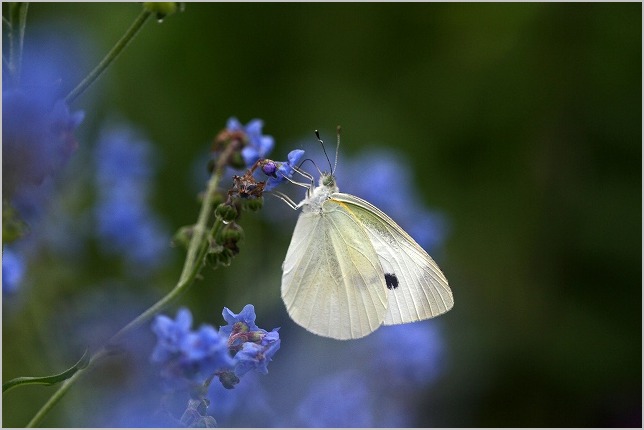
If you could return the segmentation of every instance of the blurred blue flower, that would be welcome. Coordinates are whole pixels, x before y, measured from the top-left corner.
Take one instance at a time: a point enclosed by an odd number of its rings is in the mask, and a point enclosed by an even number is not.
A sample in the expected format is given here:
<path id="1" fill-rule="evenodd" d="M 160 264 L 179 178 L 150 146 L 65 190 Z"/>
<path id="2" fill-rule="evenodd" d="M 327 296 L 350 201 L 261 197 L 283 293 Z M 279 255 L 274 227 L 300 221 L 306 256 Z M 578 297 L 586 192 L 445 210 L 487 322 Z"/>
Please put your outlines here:
<path id="1" fill-rule="evenodd" d="M 422 401 L 428 390 L 444 371 L 445 343 L 442 334 L 442 326 L 435 321 L 422 321 L 416 323 L 381 327 L 369 336 L 348 343 L 340 343 L 298 332 L 299 337 L 289 342 L 292 346 L 288 356 L 276 363 L 272 372 L 278 380 L 289 378 L 306 381 L 307 389 L 303 395 L 290 393 L 291 388 L 271 387 L 267 393 L 270 398 L 280 398 L 279 402 L 275 400 L 276 414 L 283 416 L 280 427 L 413 427 L 424 412 Z M 298 358 L 308 353 L 305 364 Z M 294 404 L 296 413 L 290 414 Z"/>
<path id="2" fill-rule="evenodd" d="M 8 89 L 3 81 L 2 149 L 3 165 L 3 195 L 9 198 L 29 190 L 41 184 L 45 178 L 55 175 L 66 163 L 78 146 L 73 133 L 85 117 L 82 111 L 71 113 L 63 100 L 52 100 L 48 92 L 36 88 L 24 89 Z"/>
<path id="3" fill-rule="evenodd" d="M 25 265 L 21 256 L 11 248 L 5 246 L 2 252 L 2 289 L 3 295 L 14 293 L 19 287 L 25 272 Z"/>
<path id="4" fill-rule="evenodd" d="M 241 152 L 246 167 L 250 168 L 255 162 L 261 158 L 265 158 L 272 150 L 274 146 L 274 140 L 272 136 L 262 134 L 263 121 L 258 119 L 252 119 L 245 127 L 234 117 L 230 117 L 226 127 L 229 132 L 241 132 L 245 133 L 248 139 Z"/>
<path id="5" fill-rule="evenodd" d="M 2 73 L 2 108 L 3 198 L 13 198 L 38 186 L 47 178 L 54 176 L 64 167 L 70 156 L 78 146 L 74 134 L 84 117 L 84 113 L 80 111 L 71 112 L 64 100 L 65 90 L 64 86 L 77 82 L 79 65 L 82 61 L 77 44 L 80 38 L 65 38 L 60 35 L 60 29 L 54 29 L 54 33 L 43 34 L 38 27 L 33 27 L 24 43 L 21 72 L 20 77 L 7 73 Z M 57 38 L 50 35 L 57 34 Z"/>
<path id="6" fill-rule="evenodd" d="M 182 307 L 178 312 L 175 321 L 163 315 L 156 316 L 151 328 L 157 337 L 157 342 L 151 357 L 152 362 L 163 365 L 163 375 L 171 379 L 180 380 L 184 379 L 198 382 L 202 382 L 217 370 L 231 369 L 235 365 L 228 351 L 227 339 L 219 334 L 212 326 L 204 325 L 196 332 L 191 330 L 192 316 L 189 310 Z"/>
<path id="7" fill-rule="evenodd" d="M 426 208 L 417 197 L 422 194 L 411 176 L 408 162 L 396 151 L 384 149 L 376 149 L 363 152 L 347 160 L 342 160 L 336 173 L 338 185 L 341 192 L 351 193 L 368 201 L 386 213 L 413 237 L 423 248 L 431 250 L 439 246 L 444 242 L 448 229 L 447 219 L 442 213 Z"/>
<path id="8" fill-rule="evenodd" d="M 107 128 L 101 133 L 95 153 L 97 196 L 95 215 L 97 222 L 97 233 L 100 240 L 100 245 L 105 252 L 122 257 L 137 269 L 155 269 L 163 264 L 168 254 L 170 237 L 160 220 L 152 211 L 147 202 L 153 173 L 152 162 L 152 146 L 139 132 L 126 125 L 118 125 Z"/>
<path id="9" fill-rule="evenodd" d="M 265 427 L 280 427 L 274 409 L 274 400 L 268 397 L 258 373 L 250 372 L 244 376 L 234 389 L 227 389 L 221 384 L 211 384 L 208 393 L 208 398 L 212 401 L 209 410 L 221 427 L 244 427 L 248 428 Z"/>
<path id="10" fill-rule="evenodd" d="M 182 349 L 183 355 L 182 360 L 186 363 L 198 368 L 201 375 L 207 377 L 217 370 L 229 368 L 235 364 L 229 353 L 227 339 L 220 335 L 214 327 L 207 325 L 202 325 L 197 332 L 190 332 L 182 344 Z"/>
<path id="11" fill-rule="evenodd" d="M 269 177 L 265 187 L 265 191 L 270 191 L 286 179 L 286 177 L 291 178 L 294 172 L 294 168 L 299 162 L 306 151 L 299 149 L 290 151 L 287 157 L 287 161 L 281 162 L 275 162 L 273 161 L 262 167 L 263 172 Z"/>
<path id="12" fill-rule="evenodd" d="M 374 427 L 380 424 L 374 420 L 372 408 L 372 394 L 368 385 L 363 376 L 352 370 L 345 370 L 331 376 L 323 377 L 316 381 L 304 395 L 302 400 L 296 410 L 297 421 L 295 426 L 310 427 Z M 289 422 L 287 426 L 293 426 Z"/>
<path id="13" fill-rule="evenodd" d="M 368 338 L 368 348 L 370 354 L 378 359 L 369 363 L 373 371 L 381 374 L 386 385 L 393 389 L 397 386 L 408 388 L 422 388 L 436 379 L 442 370 L 442 358 L 444 354 L 444 344 L 439 326 L 435 321 L 422 321 L 408 324 L 381 327 Z"/>
<path id="14" fill-rule="evenodd" d="M 163 362 L 168 360 L 174 355 L 180 352 L 181 348 L 191 329 L 192 323 L 192 316 L 189 310 L 185 308 L 182 308 L 177 312 L 176 321 L 164 315 L 158 315 L 153 322 L 152 327 L 152 331 L 157 335 L 157 344 L 152 354 L 152 360 L 155 362 Z"/>

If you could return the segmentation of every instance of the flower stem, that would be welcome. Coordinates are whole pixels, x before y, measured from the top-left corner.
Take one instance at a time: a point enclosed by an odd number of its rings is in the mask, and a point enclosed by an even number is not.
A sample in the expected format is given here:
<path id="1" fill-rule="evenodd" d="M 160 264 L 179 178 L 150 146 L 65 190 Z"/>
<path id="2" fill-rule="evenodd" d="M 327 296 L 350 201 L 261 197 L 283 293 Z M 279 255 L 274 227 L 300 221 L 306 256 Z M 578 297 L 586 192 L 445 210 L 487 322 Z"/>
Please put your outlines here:
<path id="1" fill-rule="evenodd" d="M 207 187 L 193 235 L 189 244 L 186 258 L 181 274 L 177 283 L 171 291 L 115 334 L 105 346 L 92 355 L 86 368 L 78 370 L 73 376 L 66 380 L 41 408 L 27 425 L 27 427 L 33 427 L 39 424 L 44 417 L 63 396 L 76 381 L 101 358 L 111 353 L 116 345 L 127 335 L 148 321 L 159 312 L 177 300 L 188 288 L 197 276 L 204 264 L 204 258 L 208 248 L 208 238 L 222 228 L 223 223 L 217 219 L 209 229 L 210 216 L 214 213 L 214 197 L 223 173 L 224 168 L 233 152 L 238 149 L 236 144 L 230 144 L 219 158 L 214 171 L 208 182 Z"/>
<path id="2" fill-rule="evenodd" d="M 8 70 L 12 81 L 15 86 L 18 86 L 20 79 L 23 47 L 24 43 L 24 37 L 28 7 L 28 3 L 24 2 L 16 2 L 9 5 L 9 23 L 10 25 L 8 34 L 9 42 L 9 53 Z"/>
<path id="3" fill-rule="evenodd" d="M 107 350 L 103 348 L 91 357 L 87 367 L 78 370 L 68 379 L 64 381 L 58 389 L 39 411 L 34 416 L 26 426 L 27 428 L 36 427 L 44 417 L 58 402 L 66 393 L 73 384 L 77 381 L 81 374 L 82 374 L 92 367 L 99 359 L 108 354 Z"/>
<path id="4" fill-rule="evenodd" d="M 193 235 L 189 245 L 185 262 L 179 280 L 174 288 L 165 296 L 145 311 L 122 329 L 110 339 L 109 344 L 116 344 L 128 333 L 137 328 L 149 320 L 160 311 L 172 303 L 183 294 L 192 283 L 202 267 L 207 246 L 208 230 L 208 222 L 214 210 L 212 206 L 214 193 L 218 186 L 221 176 L 221 172 L 216 171 L 211 177 L 209 181 L 198 219 L 193 231 Z M 210 231 L 214 234 L 221 226 L 222 222 L 215 222 Z"/>
<path id="5" fill-rule="evenodd" d="M 127 31 L 95 68 L 66 96 L 65 100 L 67 104 L 70 104 L 92 84 L 118 56 L 135 36 L 143 26 L 152 13 L 144 9 L 141 13 L 135 20 Z"/>

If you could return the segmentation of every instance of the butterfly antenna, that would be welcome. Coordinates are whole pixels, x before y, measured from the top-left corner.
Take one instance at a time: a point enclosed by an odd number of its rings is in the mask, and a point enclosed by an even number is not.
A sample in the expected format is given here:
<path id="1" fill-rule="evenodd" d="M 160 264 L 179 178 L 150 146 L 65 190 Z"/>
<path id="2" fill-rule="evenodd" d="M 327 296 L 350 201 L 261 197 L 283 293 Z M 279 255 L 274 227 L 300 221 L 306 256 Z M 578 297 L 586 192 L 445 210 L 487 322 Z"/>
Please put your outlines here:
<path id="1" fill-rule="evenodd" d="M 332 174 L 334 174 L 337 167 L 338 160 L 339 154 L 340 141 L 341 127 L 339 124 L 336 129 L 337 137 L 337 142 L 335 158 L 335 163 L 333 169 Z"/>
<path id="2" fill-rule="evenodd" d="M 324 153 L 326 157 L 329 164 L 329 166 L 331 169 L 331 174 L 333 174 L 333 166 L 332 166 L 329 158 L 325 148 L 324 143 L 321 139 L 319 134 L 318 130 L 314 130 L 315 134 L 322 147 Z M 336 160 L 337 162 L 337 157 Z"/>

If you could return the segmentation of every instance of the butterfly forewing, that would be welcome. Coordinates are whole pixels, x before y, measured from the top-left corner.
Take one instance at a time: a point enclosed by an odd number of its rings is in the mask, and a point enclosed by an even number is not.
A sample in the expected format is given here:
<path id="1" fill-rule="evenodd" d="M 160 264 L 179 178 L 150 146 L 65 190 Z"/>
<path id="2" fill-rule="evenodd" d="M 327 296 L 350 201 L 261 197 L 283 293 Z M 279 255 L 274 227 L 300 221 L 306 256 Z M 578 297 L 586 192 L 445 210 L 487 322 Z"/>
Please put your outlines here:
<path id="1" fill-rule="evenodd" d="M 282 297 L 291 318 L 297 323 L 315 334 L 340 339 L 349 339 L 362 337 L 372 332 L 384 322 L 387 309 L 388 293 L 378 255 L 366 230 L 362 228 L 343 202 L 329 200 L 324 203 L 322 212 L 304 212 L 299 216 L 283 266 L 282 287 Z"/>
<path id="2" fill-rule="evenodd" d="M 362 230 L 366 232 L 376 252 L 384 273 L 382 275 L 387 289 L 388 307 L 384 320 L 385 325 L 401 324 L 431 318 L 446 312 L 453 307 L 453 297 L 446 278 L 431 257 L 403 230 L 388 216 L 371 204 L 357 197 L 342 193 L 333 193 L 330 200 L 345 204 L 350 213 L 358 220 Z"/>

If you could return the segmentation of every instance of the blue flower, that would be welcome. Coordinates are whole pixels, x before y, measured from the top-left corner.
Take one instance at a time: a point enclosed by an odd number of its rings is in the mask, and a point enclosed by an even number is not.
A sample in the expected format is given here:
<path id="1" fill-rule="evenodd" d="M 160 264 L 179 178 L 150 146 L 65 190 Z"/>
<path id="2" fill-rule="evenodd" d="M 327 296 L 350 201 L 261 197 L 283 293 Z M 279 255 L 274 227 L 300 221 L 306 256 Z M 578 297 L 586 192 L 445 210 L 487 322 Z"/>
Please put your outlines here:
<path id="1" fill-rule="evenodd" d="M 118 125 L 107 128 L 101 133 L 95 154 L 96 165 L 97 201 L 95 212 L 97 223 L 97 231 L 102 249 L 110 254 L 124 256 L 127 262 L 137 269 L 137 274 L 142 269 L 153 269 L 161 266 L 168 254 L 169 236 L 161 222 L 154 214 L 147 203 L 148 196 L 151 192 L 149 184 L 153 173 L 152 162 L 152 146 L 140 133 L 126 125 Z"/>
<path id="2" fill-rule="evenodd" d="M 186 363 L 190 364 L 198 368 L 200 373 L 207 377 L 217 370 L 228 369 L 235 364 L 229 353 L 227 339 L 221 336 L 214 327 L 208 325 L 204 325 L 196 332 L 189 333 L 182 343 L 181 348 L 183 354 L 182 359 Z"/>
<path id="3" fill-rule="evenodd" d="M 236 365 L 235 366 L 235 374 L 239 377 L 254 369 L 263 374 L 268 374 L 268 363 L 280 347 L 280 341 L 278 332 L 279 328 L 274 330 L 263 335 L 260 343 L 247 342 L 243 344 L 242 348 L 235 356 Z"/>
<path id="4" fill-rule="evenodd" d="M 151 328 L 157 336 L 157 343 L 151 357 L 153 362 L 161 364 L 163 376 L 176 381 L 187 380 L 202 382 L 215 374 L 226 388 L 233 388 L 239 381 L 239 377 L 254 369 L 265 375 L 268 371 L 267 366 L 280 346 L 278 329 L 268 332 L 255 326 L 254 306 L 249 304 L 238 314 L 231 312 L 228 308 L 224 308 L 223 317 L 230 325 L 222 327 L 219 331 L 209 325 L 202 325 L 198 331 L 191 331 L 192 317 L 189 311 L 183 307 L 178 313 L 175 321 L 163 315 L 157 316 Z"/>
<path id="5" fill-rule="evenodd" d="M 60 37 L 51 37 L 51 33 L 44 34 L 36 27 L 32 27 L 25 42 L 25 47 L 23 51 L 21 76 L 13 76 L 10 71 L 2 75 L 2 106 L 3 198 L 13 198 L 38 186 L 47 178 L 54 177 L 60 172 L 78 146 L 74 134 L 84 117 L 84 113 L 80 111 L 70 112 L 69 107 L 64 100 L 64 87 L 78 80 L 77 72 L 82 59 L 74 48 L 78 41 L 76 38 L 65 40 Z M 60 34 L 60 29 L 53 29 Z"/>
<path id="6" fill-rule="evenodd" d="M 294 168 L 299 162 L 306 151 L 299 149 L 297 149 L 290 152 L 287 157 L 288 160 L 284 162 L 277 162 L 271 161 L 263 166 L 262 167 L 263 172 L 269 177 L 265 187 L 265 191 L 270 191 L 286 179 L 286 177 L 291 178 L 294 172 Z"/>
<path id="7" fill-rule="evenodd" d="M 23 259 L 16 252 L 6 246 L 2 252 L 2 288 L 3 294 L 10 294 L 15 292 L 19 287 L 24 275 L 25 267 Z"/>
<path id="8" fill-rule="evenodd" d="M 137 188 L 142 188 L 147 191 L 147 183 L 152 177 L 154 172 L 152 166 L 154 160 L 153 147 L 140 131 L 125 123 L 113 123 L 106 126 L 101 130 L 94 156 L 96 163 L 96 176 L 100 187 L 121 188 L 123 183 L 135 184 Z"/>
<path id="9" fill-rule="evenodd" d="M 175 382 L 183 380 L 191 380 L 197 382 L 202 382 L 216 371 L 232 369 L 235 364 L 230 355 L 227 344 L 227 339 L 221 336 L 212 326 L 204 325 L 197 331 L 191 331 L 192 316 L 189 310 L 182 308 L 177 314 L 176 321 L 162 315 L 157 316 L 151 327 L 157 337 L 157 343 L 151 357 L 152 361 L 163 366 L 163 375 Z"/>
<path id="10" fill-rule="evenodd" d="M 11 198 L 20 193 L 27 191 L 40 184 L 47 178 L 56 174 L 66 163 L 78 146 L 73 133 L 85 117 L 82 111 L 71 113 L 63 100 L 51 100 L 47 91 L 12 89 L 3 88 L 2 148 L 3 156 L 3 194 Z"/>
<path id="11" fill-rule="evenodd" d="M 159 363 L 167 361 L 173 356 L 180 352 L 184 343 L 190 332 L 192 324 L 192 316 L 189 310 L 185 308 L 181 308 L 178 312 L 175 321 L 164 315 L 158 315 L 155 319 L 152 325 L 152 329 L 157 337 L 157 344 L 152 354 L 152 361 Z"/>
<path id="12" fill-rule="evenodd" d="M 422 388 L 436 379 L 442 370 L 442 360 L 444 353 L 444 343 L 439 325 L 434 321 L 421 321 L 415 323 L 382 327 L 369 337 L 370 353 L 378 359 L 371 363 L 373 370 L 385 376 L 386 384 L 393 388 L 397 386 L 410 388 L 415 387 Z M 393 349 L 391 345 L 397 345 Z"/>
<path id="13" fill-rule="evenodd" d="M 319 378 L 309 389 L 296 411 L 296 415 L 299 420 L 295 426 L 318 427 L 374 427 L 378 425 L 373 415 L 370 390 L 364 378 L 355 371 L 344 371 L 335 375 Z M 288 426 L 293 426 L 289 422 Z"/>
<path id="14" fill-rule="evenodd" d="M 267 156 L 272 150 L 274 146 L 274 140 L 272 136 L 262 134 L 263 121 L 258 119 L 251 120 L 245 127 L 235 117 L 231 117 L 228 121 L 226 127 L 229 132 L 242 132 L 246 135 L 248 139 L 241 152 L 245 165 L 249 168 L 258 160 Z"/>
<path id="15" fill-rule="evenodd" d="M 258 331 L 259 329 L 255 323 L 256 315 L 253 304 L 247 304 L 240 313 L 236 314 L 226 307 L 224 307 L 222 314 L 223 318 L 229 324 L 221 327 L 220 326 L 219 333 L 226 337 L 230 337 L 233 331 L 240 332 Z"/>
<path id="16" fill-rule="evenodd" d="M 224 307 L 222 314 L 228 325 L 221 327 L 218 333 L 228 338 L 228 344 L 231 351 L 235 352 L 235 376 L 240 377 L 253 369 L 265 374 L 268 372 L 267 366 L 281 345 L 278 332 L 279 328 L 275 329 L 270 332 L 260 328 L 255 323 L 256 316 L 253 304 L 247 304 L 238 315 Z"/>

